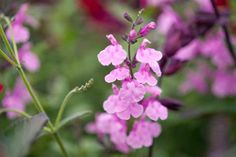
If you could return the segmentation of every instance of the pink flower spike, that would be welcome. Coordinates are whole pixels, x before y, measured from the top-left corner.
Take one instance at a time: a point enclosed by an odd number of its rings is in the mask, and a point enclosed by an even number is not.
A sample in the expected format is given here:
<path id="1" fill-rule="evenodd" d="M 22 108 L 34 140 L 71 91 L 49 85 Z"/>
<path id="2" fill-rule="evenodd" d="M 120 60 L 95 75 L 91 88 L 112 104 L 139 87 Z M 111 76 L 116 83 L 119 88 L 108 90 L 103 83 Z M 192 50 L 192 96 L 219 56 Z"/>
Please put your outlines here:
<path id="1" fill-rule="evenodd" d="M 107 66 L 111 64 L 115 66 L 117 66 L 121 64 L 126 58 L 126 52 L 122 47 L 117 41 L 112 34 L 108 35 L 107 34 L 107 38 L 110 40 L 111 44 L 111 45 L 108 46 L 98 54 L 98 59 L 100 63 L 104 66 Z"/>
<path id="2" fill-rule="evenodd" d="M 119 67 L 116 69 L 112 70 L 109 74 L 105 76 L 105 80 L 107 83 L 111 83 L 117 80 L 121 81 L 130 76 L 129 69 L 128 69 L 124 67 Z"/>
<path id="3" fill-rule="evenodd" d="M 140 83 L 144 84 L 146 83 L 151 86 L 155 86 L 157 83 L 157 81 L 155 77 L 153 76 L 152 75 L 151 70 L 150 72 L 150 68 L 148 64 L 141 64 L 139 71 L 134 74 L 134 76 L 137 80 Z"/>
<path id="4" fill-rule="evenodd" d="M 150 31 L 156 29 L 156 23 L 155 22 L 151 22 L 149 23 L 142 28 L 141 28 L 140 32 L 139 32 L 142 37 L 143 37 L 149 34 Z"/>
<path id="5" fill-rule="evenodd" d="M 165 107 L 157 101 L 153 100 L 150 100 L 150 101 L 145 111 L 146 115 L 152 120 L 156 121 L 160 118 L 162 120 L 163 120 L 167 119 L 168 115 L 168 111 L 166 107 Z"/>

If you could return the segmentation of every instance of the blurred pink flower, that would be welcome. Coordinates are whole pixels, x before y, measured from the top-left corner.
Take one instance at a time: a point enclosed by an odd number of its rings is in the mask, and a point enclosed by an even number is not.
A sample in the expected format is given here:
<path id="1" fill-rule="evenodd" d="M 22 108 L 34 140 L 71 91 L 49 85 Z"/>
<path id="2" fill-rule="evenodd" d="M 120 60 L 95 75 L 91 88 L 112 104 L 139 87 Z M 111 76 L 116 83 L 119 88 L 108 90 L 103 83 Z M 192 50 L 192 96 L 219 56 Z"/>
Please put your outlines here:
<path id="1" fill-rule="evenodd" d="M 168 111 L 166 107 L 161 104 L 161 103 L 156 100 L 152 99 L 148 99 L 150 100 L 146 100 L 148 101 L 147 106 L 145 110 L 145 112 L 146 116 L 150 118 L 151 120 L 156 121 L 159 119 L 163 120 L 167 119 L 168 115 Z"/>
<path id="2" fill-rule="evenodd" d="M 213 8 L 211 4 L 211 1 L 209 0 L 194 0 L 199 6 L 201 10 L 208 12 L 213 12 Z"/>
<path id="3" fill-rule="evenodd" d="M 32 72 L 36 72 L 40 67 L 40 61 L 37 55 L 32 52 L 31 49 L 31 44 L 29 43 L 25 43 L 19 50 L 19 57 L 20 61 L 28 71 Z"/>
<path id="4" fill-rule="evenodd" d="M 213 81 L 212 90 L 213 94 L 217 96 L 223 98 L 221 97 L 232 96 L 236 94 L 236 86 L 234 82 L 235 82 L 236 78 L 236 71 L 232 71 L 218 70 L 220 71 L 216 71 L 214 76 L 213 79 L 214 79 Z"/>
<path id="5" fill-rule="evenodd" d="M 133 127 L 133 128 L 129 134 L 127 138 L 127 144 L 133 148 L 133 149 L 137 149 L 143 147 L 143 146 L 147 147 L 151 146 L 153 142 L 153 138 L 159 136 L 161 132 L 161 126 L 157 123 L 141 120 L 140 121 L 136 121 Z"/>
<path id="6" fill-rule="evenodd" d="M 24 111 L 25 110 L 25 106 L 30 102 L 31 102 L 31 98 L 28 92 L 28 91 L 20 78 L 17 78 L 14 89 L 11 91 L 7 91 L 5 96 L 4 97 L 2 101 L 3 107 L 9 109 L 16 109 L 20 111 Z M 8 118 L 12 119 L 17 117 L 19 115 L 16 113 L 12 112 L 8 112 L 7 114 Z"/>
<path id="7" fill-rule="evenodd" d="M 130 149 L 126 143 L 126 136 L 127 138 L 126 131 L 127 131 L 126 122 L 117 118 L 115 115 L 113 115 L 105 113 L 101 113 L 97 115 L 94 123 L 89 123 L 86 127 L 87 132 L 97 134 L 100 139 L 100 140 L 104 140 L 99 137 L 103 137 L 105 135 L 109 135 L 111 139 L 111 142 L 115 145 L 117 150 L 122 151 L 120 152 L 128 153 Z"/>
<path id="8" fill-rule="evenodd" d="M 175 1 L 176 0 L 140 0 L 140 3 L 141 7 L 148 7 L 146 6 L 156 7 L 165 5 Z"/>
<path id="9" fill-rule="evenodd" d="M 192 42 L 178 50 L 174 57 L 174 58 L 179 60 L 182 61 L 187 61 L 193 59 L 198 54 L 200 46 L 201 46 L 199 40 L 197 39 L 193 40 Z"/>
<path id="10" fill-rule="evenodd" d="M 14 37 L 14 39 L 16 43 L 23 43 L 28 41 L 30 36 L 29 30 L 24 26 L 24 23 L 26 23 L 30 25 L 30 26 L 37 27 L 39 22 L 32 17 L 28 15 L 27 16 L 27 12 L 29 5 L 26 3 L 22 5 L 21 6 L 19 10 L 15 16 L 15 17 L 11 25 L 12 25 L 12 32 L 9 26 L 8 30 L 7 28 L 6 34 L 9 40 L 12 40 L 12 34 Z"/>
<path id="11" fill-rule="evenodd" d="M 117 41 L 112 34 L 106 36 L 107 38 L 111 43 L 112 44 L 108 46 L 98 54 L 98 59 L 101 64 L 105 66 L 107 66 L 111 64 L 115 66 L 120 65 L 126 58 L 126 53 L 124 49 L 122 47 Z"/>
<path id="12" fill-rule="evenodd" d="M 167 34 L 169 31 L 171 27 L 180 25 L 181 21 L 181 19 L 180 18 L 172 8 L 168 6 L 167 6 L 163 8 L 163 12 L 161 14 L 158 18 L 157 23 L 158 27 L 158 31 L 162 33 L 163 35 L 167 35 Z"/>
<path id="13" fill-rule="evenodd" d="M 139 34 L 143 37 L 147 36 L 150 32 L 151 31 L 156 29 L 156 23 L 155 22 L 151 22 L 143 26 L 140 30 Z"/>

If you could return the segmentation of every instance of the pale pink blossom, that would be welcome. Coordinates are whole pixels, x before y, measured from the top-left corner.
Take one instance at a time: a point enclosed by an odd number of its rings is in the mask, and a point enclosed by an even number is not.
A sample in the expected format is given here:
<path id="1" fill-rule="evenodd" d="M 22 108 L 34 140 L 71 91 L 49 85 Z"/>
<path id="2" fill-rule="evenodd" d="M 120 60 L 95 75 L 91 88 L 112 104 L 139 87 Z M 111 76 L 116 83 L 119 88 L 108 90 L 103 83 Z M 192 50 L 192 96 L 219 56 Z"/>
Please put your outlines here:
<path id="1" fill-rule="evenodd" d="M 105 66 L 107 66 L 111 64 L 115 66 L 120 65 L 126 58 L 126 52 L 122 47 L 117 41 L 113 35 L 111 34 L 106 36 L 107 38 L 111 43 L 112 44 L 108 46 L 98 54 L 98 59 L 101 64 Z"/>
<path id="2" fill-rule="evenodd" d="M 164 120 L 166 120 L 168 116 L 168 109 L 164 106 L 158 101 L 156 100 L 150 99 L 148 102 L 147 106 L 145 110 L 145 112 L 146 116 L 150 118 L 151 120 L 156 121 L 159 119 Z"/>
<path id="3" fill-rule="evenodd" d="M 160 61 L 162 57 L 162 53 L 161 52 L 151 48 L 147 48 L 146 46 L 152 42 L 148 41 L 150 40 L 144 39 L 141 44 L 137 51 L 136 57 L 137 61 L 138 61 L 145 64 L 149 64 L 149 65 L 154 72 L 159 76 L 161 75 L 161 71 L 159 66 L 158 61 Z"/>
<path id="4" fill-rule="evenodd" d="M 143 110 L 143 106 L 137 103 L 131 103 L 133 104 L 129 104 L 128 107 L 129 108 L 125 108 L 127 109 L 121 112 L 119 112 L 116 114 L 120 119 L 125 120 L 129 120 L 132 115 L 134 118 L 137 118 L 141 116 L 143 112 L 144 108 Z"/>
<path id="5" fill-rule="evenodd" d="M 31 51 L 31 47 L 32 47 L 30 43 L 25 43 L 19 50 L 19 55 L 20 61 L 28 71 L 32 72 L 36 72 L 40 67 L 40 63 L 39 59 L 37 55 Z"/>
<path id="6" fill-rule="evenodd" d="M 146 83 L 151 86 L 155 86 L 157 84 L 157 80 L 156 79 L 152 74 L 152 73 L 148 64 L 141 64 L 139 71 L 134 74 L 134 76 L 139 83 L 146 84 Z"/>
<path id="7" fill-rule="evenodd" d="M 127 138 L 127 144 L 134 149 L 137 149 L 143 147 L 147 147 L 151 146 L 153 142 L 153 138 L 159 136 L 161 132 L 161 126 L 157 123 L 141 120 L 140 121 L 136 121 L 132 129 Z"/>
<path id="8" fill-rule="evenodd" d="M 121 81 L 125 79 L 130 76 L 130 74 L 129 69 L 128 69 L 125 67 L 117 67 L 116 69 L 112 70 L 109 74 L 105 76 L 105 80 L 107 83 L 111 83 L 117 80 Z"/>

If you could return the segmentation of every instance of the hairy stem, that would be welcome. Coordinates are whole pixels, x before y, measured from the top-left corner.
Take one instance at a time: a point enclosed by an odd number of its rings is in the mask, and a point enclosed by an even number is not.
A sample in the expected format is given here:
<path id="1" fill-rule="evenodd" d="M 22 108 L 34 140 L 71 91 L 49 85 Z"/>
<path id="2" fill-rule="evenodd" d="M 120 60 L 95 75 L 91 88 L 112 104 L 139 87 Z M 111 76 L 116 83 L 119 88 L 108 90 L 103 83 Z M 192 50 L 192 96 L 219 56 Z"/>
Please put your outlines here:
<path id="1" fill-rule="evenodd" d="M 76 87 L 67 94 L 64 99 L 60 107 L 55 123 L 55 127 L 57 128 L 59 124 L 59 122 L 60 122 L 65 109 L 67 104 L 68 104 L 69 99 L 76 93 L 86 90 L 93 84 L 93 79 L 90 79 L 89 81 L 80 87 Z"/>

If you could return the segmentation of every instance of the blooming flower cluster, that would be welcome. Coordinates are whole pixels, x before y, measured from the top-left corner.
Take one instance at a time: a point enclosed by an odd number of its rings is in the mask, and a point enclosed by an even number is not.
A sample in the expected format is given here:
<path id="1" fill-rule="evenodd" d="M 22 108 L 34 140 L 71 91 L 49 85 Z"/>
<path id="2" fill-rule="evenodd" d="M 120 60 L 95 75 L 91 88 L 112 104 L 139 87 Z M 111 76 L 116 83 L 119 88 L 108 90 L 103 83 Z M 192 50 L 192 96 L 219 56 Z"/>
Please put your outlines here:
<path id="1" fill-rule="evenodd" d="M 26 14 L 29 6 L 28 4 L 23 4 L 20 8 L 11 24 L 11 28 L 10 26 L 6 31 L 6 35 L 11 42 L 14 38 L 14 42 L 20 46 L 21 46 L 18 51 L 19 60 L 24 67 L 26 69 L 30 72 L 36 72 L 40 67 L 40 62 L 37 55 L 36 54 L 32 52 L 31 47 L 32 47 L 30 41 L 29 43 L 30 33 L 28 29 L 24 24 L 27 24 L 33 27 L 37 27 L 38 26 L 38 22 L 32 17 Z M 24 111 L 26 106 L 31 100 L 28 92 L 22 81 L 18 78 L 17 77 L 13 90 L 7 90 L 5 95 L 2 101 L 3 107 L 9 109 L 16 109 L 20 111 Z M 12 112 L 8 112 L 7 114 L 8 118 L 13 118 L 17 117 L 17 114 Z"/>
<path id="2" fill-rule="evenodd" d="M 99 139 L 102 140 L 105 134 L 109 136 L 116 149 L 122 152 L 128 152 L 133 149 L 137 149 L 143 147 L 148 147 L 152 145 L 154 137 L 158 137 L 161 131 L 161 126 L 156 122 L 159 120 L 165 120 L 168 116 L 168 109 L 157 100 L 161 93 L 161 89 L 157 85 L 157 77 L 161 77 L 161 71 L 158 62 L 162 59 L 162 54 L 163 53 L 147 46 L 152 42 L 145 38 L 142 41 L 138 49 L 132 59 L 130 52 L 131 51 L 130 46 L 138 39 L 144 37 L 149 34 L 150 31 L 155 29 L 157 25 L 152 21 L 141 28 L 138 32 L 133 28 L 127 36 L 128 50 L 128 54 L 112 34 L 107 35 L 107 39 L 112 43 L 98 54 L 98 61 L 104 66 L 114 65 L 114 70 L 105 76 L 105 81 L 112 84 L 113 93 L 103 102 L 103 107 L 106 112 L 97 115 L 95 122 L 88 125 L 87 129 L 89 132 L 98 134 Z M 139 67 L 137 71 L 134 70 L 138 65 Z M 130 131 L 127 130 L 131 127 Z M 133 124 L 129 125 L 133 122 Z"/>
<path id="3" fill-rule="evenodd" d="M 189 24 L 187 23 L 190 21 L 195 21 L 190 19 L 189 15 L 185 15 L 188 17 L 189 21 L 184 21 L 174 10 L 170 5 L 162 6 L 162 12 L 157 21 L 157 22 L 160 27 L 160 33 L 167 36 L 166 45 L 164 48 L 163 52 L 168 56 L 170 60 L 174 60 L 178 63 L 183 63 L 190 61 L 196 63 L 196 69 L 191 69 L 187 71 L 186 79 L 180 87 L 180 90 L 184 93 L 195 90 L 201 93 L 212 92 L 216 97 L 221 97 L 232 96 L 236 94 L 236 86 L 231 82 L 236 79 L 235 72 L 232 67 L 234 63 L 229 51 L 224 42 L 224 35 L 222 31 L 218 29 L 210 30 L 209 28 L 213 27 L 216 22 L 215 16 L 213 12 L 213 8 L 210 0 L 193 0 L 198 6 L 198 12 L 201 12 L 202 15 L 195 15 L 198 17 L 204 16 L 209 16 L 208 22 L 211 17 L 212 21 L 211 23 L 206 23 L 206 21 L 197 18 L 196 20 L 197 22 L 200 20 L 202 24 L 205 24 L 210 26 L 204 34 L 198 35 L 202 37 L 200 39 L 195 33 L 199 31 L 193 29 L 196 28 L 203 29 L 205 26 L 201 28 L 198 24 L 192 28 L 193 23 Z M 209 60 L 206 62 L 202 60 L 201 62 L 194 62 L 199 58 L 205 58 Z M 173 64 L 175 67 L 171 69 L 178 70 L 180 65 Z M 193 39 L 189 39 L 192 35 Z"/>

